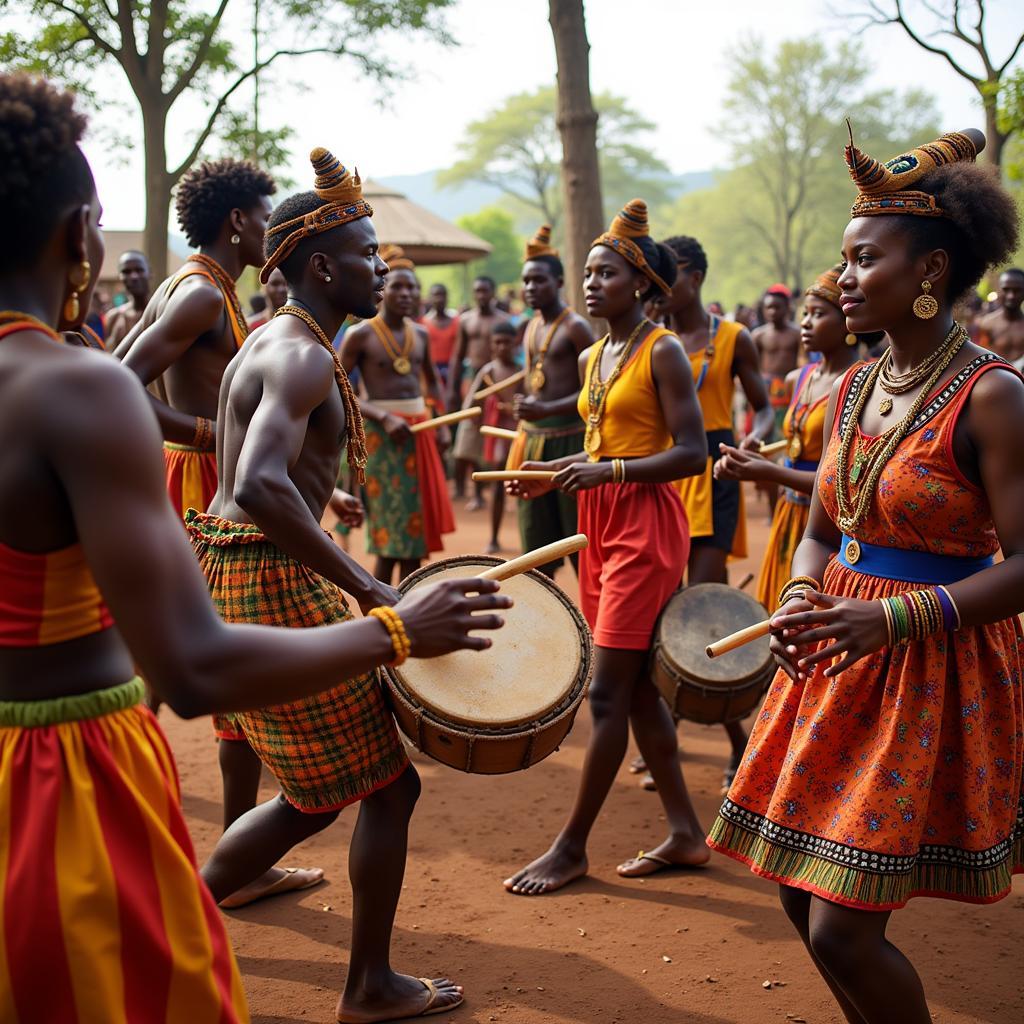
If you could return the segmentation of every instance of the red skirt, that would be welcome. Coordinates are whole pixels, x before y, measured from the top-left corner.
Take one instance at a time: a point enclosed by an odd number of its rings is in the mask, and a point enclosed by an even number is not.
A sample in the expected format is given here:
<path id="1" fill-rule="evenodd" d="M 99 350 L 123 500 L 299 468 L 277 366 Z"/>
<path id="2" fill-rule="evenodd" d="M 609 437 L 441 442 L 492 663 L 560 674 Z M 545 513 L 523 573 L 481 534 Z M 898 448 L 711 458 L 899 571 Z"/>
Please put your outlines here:
<path id="1" fill-rule="evenodd" d="M 589 537 L 589 546 L 580 553 L 579 578 L 582 611 L 599 646 L 630 650 L 648 650 L 658 616 L 679 585 L 688 559 L 690 544 L 688 522 L 682 501 L 672 484 L 629 483 L 607 484 L 578 493 L 578 522 L 580 532 Z"/>

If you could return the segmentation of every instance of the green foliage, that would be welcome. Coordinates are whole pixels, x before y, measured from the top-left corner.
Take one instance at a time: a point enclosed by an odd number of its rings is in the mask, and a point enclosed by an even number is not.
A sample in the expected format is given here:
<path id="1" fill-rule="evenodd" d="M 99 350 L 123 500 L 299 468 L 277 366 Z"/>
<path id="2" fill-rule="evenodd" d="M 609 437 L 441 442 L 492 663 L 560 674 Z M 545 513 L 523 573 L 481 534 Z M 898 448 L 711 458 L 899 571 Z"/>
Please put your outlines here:
<path id="1" fill-rule="evenodd" d="M 686 233 L 700 238 L 708 252 L 710 268 L 705 297 L 731 304 L 756 301 L 765 286 L 778 279 L 798 290 L 836 261 L 854 193 L 841 153 L 848 138 L 844 117 L 850 118 L 859 148 L 884 159 L 938 134 L 935 101 L 924 92 L 866 91 L 864 86 L 870 70 L 858 45 L 843 43 L 831 54 L 818 40 L 785 41 L 773 54 L 755 41 L 740 47 L 734 54 L 723 133 L 732 143 L 733 168 L 718 175 L 713 188 L 685 195 L 654 220 L 668 233 Z"/>
<path id="2" fill-rule="evenodd" d="M 459 162 L 437 176 L 438 185 L 449 186 L 475 181 L 496 186 L 511 199 L 517 208 L 557 227 L 561 217 L 562 196 L 560 180 L 562 149 L 556 121 L 557 96 L 555 86 L 545 86 L 530 93 L 519 93 L 508 98 L 500 107 L 466 127 Z M 623 98 L 605 92 L 593 96 L 598 115 L 598 144 L 603 196 L 608 211 L 614 211 L 635 194 L 643 196 L 652 204 L 663 202 L 667 195 L 664 178 L 669 168 L 643 144 L 643 137 L 655 126 L 632 109 Z"/>
<path id="3" fill-rule="evenodd" d="M 1008 180 L 1019 185 L 1024 184 L 1024 67 L 1017 70 L 1002 82 L 999 95 L 998 120 L 998 128 L 1009 136 L 1008 144 L 1003 156 L 1003 169 Z"/>

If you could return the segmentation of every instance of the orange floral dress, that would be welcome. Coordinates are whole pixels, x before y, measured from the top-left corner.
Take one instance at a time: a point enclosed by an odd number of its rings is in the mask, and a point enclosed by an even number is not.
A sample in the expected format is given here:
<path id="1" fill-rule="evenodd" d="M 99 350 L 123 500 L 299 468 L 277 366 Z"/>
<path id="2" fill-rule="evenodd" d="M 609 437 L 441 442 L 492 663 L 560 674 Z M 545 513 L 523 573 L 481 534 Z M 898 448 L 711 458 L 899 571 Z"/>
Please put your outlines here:
<path id="1" fill-rule="evenodd" d="M 901 907 L 913 896 L 926 895 L 977 903 L 993 902 L 1009 894 L 1012 874 L 1024 871 L 1024 806 L 1021 786 L 1024 763 L 1024 643 L 1017 616 L 879 650 L 830 680 L 819 665 L 805 685 L 795 686 L 780 669 L 757 718 L 742 763 L 708 838 L 709 846 L 748 864 L 754 873 L 857 909 L 883 910 Z M 892 565 L 916 559 L 952 568 L 948 581 L 971 573 L 956 566 L 997 553 L 998 541 L 986 495 L 961 474 L 952 455 L 953 428 L 974 384 L 986 371 L 1012 368 L 989 352 L 976 358 L 932 395 L 882 473 L 870 511 L 854 537 L 861 544 L 888 549 Z M 835 425 L 818 477 L 819 496 L 832 520 L 838 518 L 835 484 L 842 431 L 860 429 L 851 412 L 871 370 L 867 364 L 850 369 L 843 383 Z M 832 595 L 873 599 L 922 588 L 917 582 L 859 571 L 838 554 L 829 559 L 822 588 Z"/>

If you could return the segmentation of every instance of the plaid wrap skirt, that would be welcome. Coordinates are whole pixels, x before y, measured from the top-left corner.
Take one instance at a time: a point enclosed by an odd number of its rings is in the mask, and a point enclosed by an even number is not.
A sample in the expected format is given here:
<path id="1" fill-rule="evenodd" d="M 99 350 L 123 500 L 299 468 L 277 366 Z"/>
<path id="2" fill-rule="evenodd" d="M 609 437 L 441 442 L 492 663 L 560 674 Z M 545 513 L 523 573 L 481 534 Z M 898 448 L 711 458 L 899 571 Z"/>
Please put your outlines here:
<path id="1" fill-rule="evenodd" d="M 376 671 L 339 681 L 338 685 L 317 695 L 281 705 L 235 714 L 235 719 L 254 751 L 276 778 L 288 803 L 307 813 L 334 811 L 361 799 L 395 780 L 409 763 L 388 707 Z M 267 540 L 256 526 L 233 522 L 192 509 L 187 514 L 186 525 L 218 611 L 226 621 L 308 629 L 354 618 L 339 587 L 296 561 Z"/>

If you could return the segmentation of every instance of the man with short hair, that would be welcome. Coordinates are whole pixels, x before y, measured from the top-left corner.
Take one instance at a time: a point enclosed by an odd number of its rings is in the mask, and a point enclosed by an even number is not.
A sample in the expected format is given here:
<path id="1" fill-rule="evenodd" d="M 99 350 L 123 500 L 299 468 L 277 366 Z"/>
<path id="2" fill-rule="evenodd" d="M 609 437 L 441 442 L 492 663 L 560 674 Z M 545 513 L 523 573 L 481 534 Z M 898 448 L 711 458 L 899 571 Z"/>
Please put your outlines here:
<path id="1" fill-rule="evenodd" d="M 800 330 L 791 318 L 791 290 L 783 284 L 777 283 L 767 289 L 762 301 L 762 307 L 765 323 L 751 333 L 759 356 L 761 373 L 767 388 L 776 423 L 776 433 L 782 437 L 782 427 L 789 401 L 786 376 L 797 367 L 800 349 Z"/>
<path id="2" fill-rule="evenodd" d="M 118 275 L 127 296 L 127 301 L 111 310 L 106 317 L 106 332 L 105 343 L 108 349 L 112 351 L 137 323 L 142 316 L 149 300 L 151 288 L 151 273 L 147 259 L 141 251 L 129 250 L 119 256 L 118 267 Z"/>
<path id="3" fill-rule="evenodd" d="M 436 283 L 430 287 L 428 294 L 428 309 L 420 320 L 428 335 L 430 356 L 443 383 L 448 386 L 450 364 L 455 346 L 456 336 L 458 329 L 458 314 L 448 308 L 448 291 L 444 284 Z"/>
<path id="4" fill-rule="evenodd" d="M 491 331 L 497 322 L 513 319 L 497 307 L 495 300 L 496 285 L 493 279 L 485 274 L 474 279 L 473 288 L 475 308 L 459 317 L 455 350 L 449 368 L 447 407 L 455 410 L 462 406 L 462 389 L 471 383 L 485 363 L 491 360 L 492 346 Z M 472 469 L 481 467 L 483 454 L 482 441 L 478 425 L 472 420 L 463 420 L 457 429 L 454 446 L 456 497 L 464 497 L 467 475 Z M 478 484 L 474 495 L 467 505 L 467 510 L 476 511 L 483 507 L 482 484 Z"/>
<path id="5" fill-rule="evenodd" d="M 1009 268 L 1000 275 L 997 304 L 996 308 L 979 319 L 978 343 L 990 349 L 1011 362 L 1024 364 L 1024 314 L 1021 309 L 1024 298 L 1024 270 L 1017 268 Z"/>

